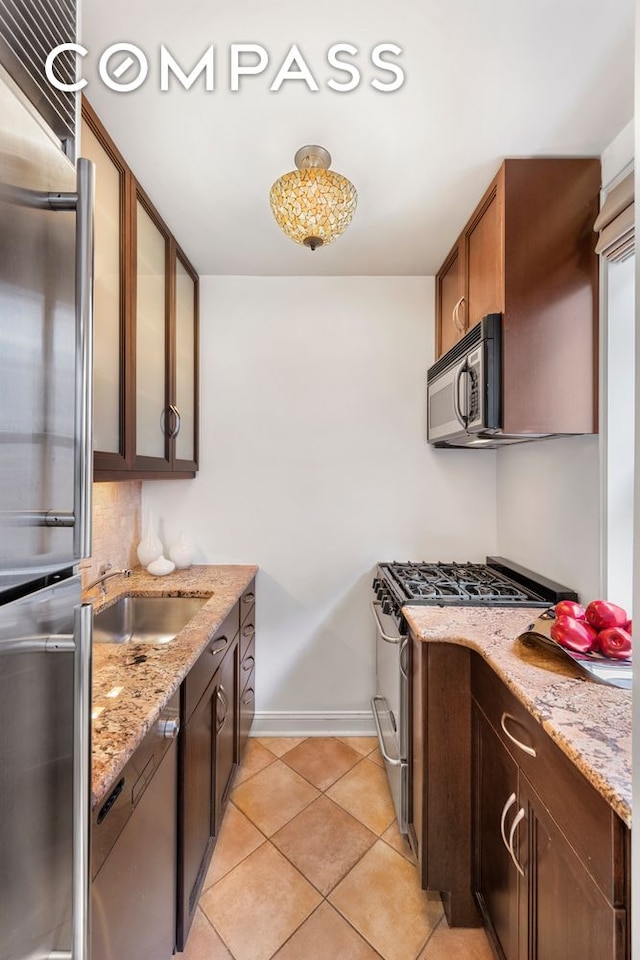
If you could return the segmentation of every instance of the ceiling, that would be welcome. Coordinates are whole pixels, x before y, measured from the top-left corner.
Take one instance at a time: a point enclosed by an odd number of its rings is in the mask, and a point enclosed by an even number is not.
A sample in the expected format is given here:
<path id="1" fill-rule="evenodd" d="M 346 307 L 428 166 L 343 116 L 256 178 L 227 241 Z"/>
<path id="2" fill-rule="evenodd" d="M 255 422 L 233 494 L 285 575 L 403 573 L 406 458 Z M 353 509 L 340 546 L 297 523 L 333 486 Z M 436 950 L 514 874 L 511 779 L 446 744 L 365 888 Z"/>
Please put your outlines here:
<path id="1" fill-rule="evenodd" d="M 197 0 L 82 0 L 82 40 L 88 51 L 82 70 L 88 82 L 85 93 L 199 273 L 238 275 L 430 275 L 436 270 L 504 156 L 551 155 L 597 155 L 633 117 L 634 0 L 482 0 L 325 0 L 321 2 Z M 267 198 L 274 179 L 292 168 L 294 152 L 305 143 L 319 143 L 331 151 L 334 169 L 351 179 L 358 189 L 359 205 L 350 228 L 336 242 L 313 253 L 289 240 L 274 223 Z M 125 41 L 140 47 L 149 59 L 149 74 L 142 87 L 130 93 L 114 92 L 97 78 L 97 62 L 107 45 Z M 160 91 L 159 44 L 165 45 L 187 74 L 211 43 L 216 48 L 215 90 L 207 92 L 201 77 L 188 92 L 173 81 L 169 92 Z M 347 79 L 326 64 L 327 48 L 340 41 L 355 44 L 362 78 L 358 88 L 342 94 L 326 88 L 328 78 Z M 239 92 L 229 90 L 229 48 L 232 43 L 258 43 L 267 50 L 270 63 L 263 74 L 241 78 Z M 371 88 L 371 79 L 391 80 L 371 65 L 370 50 L 381 42 L 397 42 L 406 81 L 398 91 L 384 93 Z M 286 81 L 277 93 L 268 89 L 292 43 L 297 44 L 321 89 L 312 93 L 301 80 Z M 134 66 L 120 78 L 124 83 L 137 73 Z M 111 60 L 112 71 L 124 54 Z"/>

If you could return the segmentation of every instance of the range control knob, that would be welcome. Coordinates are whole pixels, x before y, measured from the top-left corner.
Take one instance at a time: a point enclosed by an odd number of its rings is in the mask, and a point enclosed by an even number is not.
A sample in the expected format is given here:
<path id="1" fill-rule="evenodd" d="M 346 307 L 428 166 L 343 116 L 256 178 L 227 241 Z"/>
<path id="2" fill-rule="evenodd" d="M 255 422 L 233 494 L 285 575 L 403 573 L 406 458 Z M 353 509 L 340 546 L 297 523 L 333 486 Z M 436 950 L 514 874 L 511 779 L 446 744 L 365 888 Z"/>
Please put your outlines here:
<path id="1" fill-rule="evenodd" d="M 382 609 L 385 614 L 389 615 L 392 611 L 392 607 L 389 599 L 385 598 L 382 602 Z"/>
<path id="2" fill-rule="evenodd" d="M 177 737 L 180 727 L 180 722 L 178 718 L 160 720 L 157 725 L 158 732 L 164 738 L 172 740 Z"/>

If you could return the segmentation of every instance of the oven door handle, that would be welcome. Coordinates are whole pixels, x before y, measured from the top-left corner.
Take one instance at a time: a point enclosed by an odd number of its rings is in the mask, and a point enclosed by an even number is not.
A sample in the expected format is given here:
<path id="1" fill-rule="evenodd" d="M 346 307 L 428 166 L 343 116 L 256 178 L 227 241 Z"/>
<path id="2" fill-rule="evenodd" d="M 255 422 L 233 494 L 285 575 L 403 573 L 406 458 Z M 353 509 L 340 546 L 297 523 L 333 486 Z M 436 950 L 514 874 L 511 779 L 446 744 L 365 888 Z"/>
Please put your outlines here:
<path id="1" fill-rule="evenodd" d="M 400 758 L 393 758 L 388 755 L 384 747 L 384 743 L 382 731 L 376 705 L 378 701 L 386 703 L 385 698 L 378 695 L 371 698 L 371 704 L 374 721 L 376 727 L 380 750 L 385 763 L 391 766 L 401 766 L 402 762 Z"/>
<path id="2" fill-rule="evenodd" d="M 399 656 L 400 669 L 402 676 L 405 680 L 408 680 L 408 669 L 407 665 L 408 651 L 408 642 L 409 638 L 405 636 L 400 648 L 400 658 Z"/>
<path id="3" fill-rule="evenodd" d="M 381 621 L 377 612 L 377 608 L 381 606 L 381 601 L 376 600 L 371 602 L 371 607 L 376 624 L 381 638 L 385 641 L 392 644 L 399 644 L 402 638 L 399 634 L 396 638 L 385 633 Z"/>

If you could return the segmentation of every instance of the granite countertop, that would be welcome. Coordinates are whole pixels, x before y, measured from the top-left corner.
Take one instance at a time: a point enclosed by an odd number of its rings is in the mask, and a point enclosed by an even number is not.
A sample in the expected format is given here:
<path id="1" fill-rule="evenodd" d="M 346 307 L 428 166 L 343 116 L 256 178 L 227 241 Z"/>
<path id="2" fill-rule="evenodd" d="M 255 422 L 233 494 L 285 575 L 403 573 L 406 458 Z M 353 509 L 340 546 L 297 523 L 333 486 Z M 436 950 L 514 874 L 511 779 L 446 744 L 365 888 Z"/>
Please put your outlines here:
<path id="1" fill-rule="evenodd" d="M 632 788 L 631 739 L 632 733 L 631 692 L 587 679 L 571 662 L 545 650 L 527 646 L 515 639 L 540 614 L 538 609 L 408 606 L 402 610 L 414 634 L 422 641 L 456 643 L 466 646 L 480 654 L 548 734 L 629 827 L 632 819 Z"/>
<path id="2" fill-rule="evenodd" d="M 226 616 L 256 574 L 258 567 L 250 565 L 199 565 L 158 578 L 136 568 L 130 578 L 119 581 L 120 591 L 111 594 L 106 602 L 100 602 L 98 589 L 91 592 L 86 599 L 93 599 L 96 612 L 110 605 L 122 596 L 182 596 L 210 598 L 169 644 L 159 646 L 133 643 L 113 644 L 94 643 L 93 647 L 92 750 L 92 807 L 97 805 L 144 737 L 169 699 L 174 693 Z M 136 663 L 137 655 L 144 655 L 146 660 Z M 121 687 L 117 696 L 106 696 Z"/>

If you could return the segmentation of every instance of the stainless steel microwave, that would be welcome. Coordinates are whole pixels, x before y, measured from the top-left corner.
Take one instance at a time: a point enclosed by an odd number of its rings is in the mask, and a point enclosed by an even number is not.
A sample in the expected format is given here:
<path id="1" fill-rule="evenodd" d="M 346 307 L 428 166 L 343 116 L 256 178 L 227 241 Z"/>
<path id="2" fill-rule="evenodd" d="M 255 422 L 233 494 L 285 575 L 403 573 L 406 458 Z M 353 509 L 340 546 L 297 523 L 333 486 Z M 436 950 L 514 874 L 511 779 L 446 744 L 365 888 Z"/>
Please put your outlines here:
<path id="1" fill-rule="evenodd" d="M 428 442 L 437 446 L 494 446 L 508 439 L 501 436 L 501 314 L 491 314 L 486 316 L 428 370 L 427 377 Z"/>

